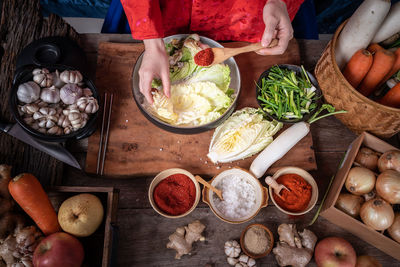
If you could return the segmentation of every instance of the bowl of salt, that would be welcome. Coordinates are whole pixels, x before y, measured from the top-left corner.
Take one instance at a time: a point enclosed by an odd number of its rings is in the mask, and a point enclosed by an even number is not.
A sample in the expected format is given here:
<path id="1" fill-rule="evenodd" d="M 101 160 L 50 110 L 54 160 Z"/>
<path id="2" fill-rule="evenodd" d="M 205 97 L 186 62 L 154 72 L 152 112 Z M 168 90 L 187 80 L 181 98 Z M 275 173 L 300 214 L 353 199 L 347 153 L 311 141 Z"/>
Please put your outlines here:
<path id="1" fill-rule="evenodd" d="M 222 191 L 223 201 L 211 190 L 205 187 L 203 189 L 202 194 L 203 202 L 209 205 L 212 211 L 217 217 L 223 221 L 234 224 L 238 224 L 246 222 L 250 220 L 256 216 L 262 208 L 268 206 L 268 189 L 262 186 L 262 184 L 249 172 L 243 169 L 236 167 L 222 172 L 215 176 L 210 182 L 211 185 Z"/>

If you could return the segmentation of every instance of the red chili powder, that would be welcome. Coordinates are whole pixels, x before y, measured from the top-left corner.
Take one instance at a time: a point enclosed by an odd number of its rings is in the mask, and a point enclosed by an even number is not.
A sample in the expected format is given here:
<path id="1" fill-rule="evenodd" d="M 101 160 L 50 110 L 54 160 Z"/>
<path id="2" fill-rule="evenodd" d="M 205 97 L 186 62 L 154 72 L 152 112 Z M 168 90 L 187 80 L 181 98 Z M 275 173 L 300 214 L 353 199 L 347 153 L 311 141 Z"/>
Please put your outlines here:
<path id="1" fill-rule="evenodd" d="M 207 49 L 202 50 L 197 53 L 194 58 L 196 64 L 200 66 L 207 66 L 211 65 L 214 59 L 214 54 L 211 48 L 207 48 Z"/>
<path id="2" fill-rule="evenodd" d="M 187 176 L 183 174 L 175 174 L 169 176 L 160 182 L 155 188 L 153 193 L 153 197 L 158 207 L 164 212 L 170 215 L 179 215 L 184 213 L 192 207 L 195 200 L 196 194 L 196 189 L 194 184 L 192 180 Z"/>
<path id="3" fill-rule="evenodd" d="M 274 199 L 277 204 L 284 209 L 291 212 L 300 212 L 306 209 L 311 199 L 312 191 L 312 187 L 304 178 L 299 175 L 295 174 L 286 174 L 277 178 L 277 182 L 286 186 L 290 191 L 282 189 L 280 193 L 281 197 L 280 199 L 274 192 L 273 195 Z"/>

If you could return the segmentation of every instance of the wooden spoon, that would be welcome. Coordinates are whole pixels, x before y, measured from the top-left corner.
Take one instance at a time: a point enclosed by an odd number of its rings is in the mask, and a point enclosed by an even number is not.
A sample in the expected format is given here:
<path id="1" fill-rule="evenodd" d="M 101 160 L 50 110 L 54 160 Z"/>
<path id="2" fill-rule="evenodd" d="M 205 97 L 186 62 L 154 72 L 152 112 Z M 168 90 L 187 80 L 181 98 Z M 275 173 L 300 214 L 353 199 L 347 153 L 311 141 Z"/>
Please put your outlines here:
<path id="1" fill-rule="evenodd" d="M 221 200 L 223 200 L 222 193 L 222 191 L 216 188 L 199 176 L 197 175 L 196 174 L 195 178 L 198 182 L 202 184 L 213 191 Z"/>
<path id="2" fill-rule="evenodd" d="M 281 190 L 285 189 L 286 190 L 291 191 L 286 186 L 282 184 L 278 184 L 276 181 L 276 180 L 269 176 L 268 175 L 265 179 L 265 182 L 270 186 L 271 186 L 274 192 L 278 197 L 282 199 L 281 195 L 280 194 Z"/>
<path id="3" fill-rule="evenodd" d="M 255 51 L 265 48 L 271 48 L 277 46 L 278 42 L 279 42 L 278 39 L 273 39 L 268 47 L 263 47 L 260 42 L 251 44 L 246 46 L 235 48 L 211 48 L 214 55 L 214 59 L 210 66 L 216 64 L 221 63 L 229 58 L 237 55 L 243 53 Z"/>

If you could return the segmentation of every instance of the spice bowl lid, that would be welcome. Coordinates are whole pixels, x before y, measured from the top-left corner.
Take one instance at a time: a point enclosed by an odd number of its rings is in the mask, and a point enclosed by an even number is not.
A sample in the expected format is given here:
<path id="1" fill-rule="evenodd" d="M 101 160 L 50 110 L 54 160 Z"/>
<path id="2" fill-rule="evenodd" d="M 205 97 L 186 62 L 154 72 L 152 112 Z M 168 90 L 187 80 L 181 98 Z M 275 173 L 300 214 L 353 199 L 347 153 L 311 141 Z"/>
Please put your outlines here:
<path id="1" fill-rule="evenodd" d="M 268 189 L 262 185 L 258 179 L 254 177 L 251 173 L 245 170 L 238 167 L 234 167 L 234 168 L 224 171 L 215 176 L 210 182 L 212 186 L 216 187 L 220 181 L 224 178 L 231 177 L 234 175 L 239 175 L 242 177 L 254 187 L 256 196 L 256 202 L 254 206 L 251 210 L 248 215 L 238 218 L 232 218 L 228 217 L 219 210 L 218 209 L 214 200 L 215 193 L 211 190 L 206 187 L 203 188 L 202 194 L 203 200 L 210 208 L 215 215 L 220 219 L 225 222 L 233 224 L 240 224 L 248 221 L 255 217 L 264 206 L 265 208 L 268 204 Z"/>
<path id="2" fill-rule="evenodd" d="M 296 174 L 300 176 L 306 180 L 311 186 L 312 188 L 312 192 L 310 201 L 307 207 L 303 211 L 299 212 L 292 212 L 284 209 L 277 204 L 273 196 L 273 190 L 271 186 L 268 187 L 269 195 L 272 201 L 277 208 L 284 213 L 290 215 L 297 216 L 302 215 L 310 211 L 315 205 L 318 199 L 318 186 L 312 175 L 303 169 L 297 167 L 289 166 L 288 167 L 284 167 L 277 170 L 272 177 L 272 179 L 276 179 L 282 175 L 287 174 Z"/>
<path id="3" fill-rule="evenodd" d="M 264 257 L 270 253 L 274 245 L 274 238 L 272 233 L 269 229 L 269 228 L 262 224 L 260 224 L 255 223 L 247 226 L 242 232 L 240 238 L 240 243 L 242 251 L 248 256 L 255 259 Z M 261 254 L 254 254 L 248 251 L 248 250 L 245 245 L 245 241 L 244 240 L 246 232 L 253 227 L 259 227 L 266 231 L 267 234 L 269 238 L 269 247 Z"/>
<path id="4" fill-rule="evenodd" d="M 183 217 L 191 213 L 196 207 L 197 206 L 200 199 L 200 188 L 199 184 L 195 178 L 193 174 L 186 170 L 178 168 L 170 168 L 172 169 L 167 169 L 159 173 L 155 176 L 150 184 L 149 188 L 148 193 L 149 200 L 152 207 L 156 212 L 165 217 L 174 219 Z M 190 178 L 194 184 L 196 189 L 196 194 L 194 202 L 192 206 L 189 210 L 182 214 L 178 215 L 171 215 L 163 211 L 159 208 L 155 202 L 153 195 L 153 193 L 155 188 L 161 181 L 174 174 L 183 174 Z"/>

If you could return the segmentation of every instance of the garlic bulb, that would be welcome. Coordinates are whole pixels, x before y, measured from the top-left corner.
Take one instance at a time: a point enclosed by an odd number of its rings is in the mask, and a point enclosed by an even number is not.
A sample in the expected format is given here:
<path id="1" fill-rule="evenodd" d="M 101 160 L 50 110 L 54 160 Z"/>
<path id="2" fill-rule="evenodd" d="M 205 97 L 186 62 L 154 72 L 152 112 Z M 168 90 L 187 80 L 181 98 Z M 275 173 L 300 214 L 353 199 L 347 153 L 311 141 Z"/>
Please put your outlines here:
<path id="1" fill-rule="evenodd" d="M 85 126 L 87 121 L 88 120 L 84 118 L 83 114 L 82 114 L 78 112 L 70 112 L 68 116 L 69 121 L 70 121 L 73 128 L 75 130 L 79 129 Z"/>
<path id="2" fill-rule="evenodd" d="M 65 70 L 60 74 L 60 78 L 63 82 L 68 83 L 76 84 L 81 82 L 83 78 L 82 74 L 78 71 L 74 70 Z"/>
<path id="3" fill-rule="evenodd" d="M 39 99 L 33 103 L 37 104 L 39 107 L 39 108 L 43 107 L 47 107 L 48 105 L 49 104 L 40 99 Z"/>
<path id="4" fill-rule="evenodd" d="M 93 94 L 91 90 L 92 89 L 86 88 L 84 88 L 83 91 L 83 96 L 92 96 Z"/>
<path id="5" fill-rule="evenodd" d="M 74 112 L 78 112 L 78 113 L 80 112 L 78 106 L 75 104 L 71 105 L 70 104 L 67 108 L 62 111 L 64 115 L 68 116 L 70 114 L 68 113 Z"/>
<path id="6" fill-rule="evenodd" d="M 52 86 L 53 82 L 53 77 L 46 68 L 40 69 L 37 68 L 32 71 L 33 77 L 33 81 L 37 83 L 40 87 L 48 87 Z"/>
<path id="7" fill-rule="evenodd" d="M 82 97 L 78 99 L 76 104 L 81 112 L 90 113 L 95 113 L 99 108 L 99 106 L 97 100 L 93 97 Z"/>
<path id="8" fill-rule="evenodd" d="M 56 110 L 52 108 L 42 107 L 44 108 L 40 108 L 39 111 L 33 114 L 33 118 L 36 120 L 39 120 L 39 123 L 38 123 L 41 128 L 51 128 L 57 124 L 55 123 L 59 120 L 58 119 L 56 115 Z"/>
<path id="9" fill-rule="evenodd" d="M 60 77 L 60 74 L 58 70 L 54 71 L 56 72 L 50 73 L 52 74 L 53 84 L 55 87 L 60 88 L 65 85 L 65 82 L 62 81 Z"/>
<path id="10" fill-rule="evenodd" d="M 68 125 L 68 126 L 64 128 L 64 134 L 69 134 L 73 132 L 73 127 L 70 125 Z"/>
<path id="11" fill-rule="evenodd" d="M 63 128 L 67 128 L 66 127 L 71 125 L 71 123 L 66 115 L 62 114 L 59 117 L 57 124 L 59 126 Z"/>
<path id="12" fill-rule="evenodd" d="M 63 102 L 64 103 L 70 105 L 76 103 L 76 102 L 82 95 L 82 89 L 78 86 L 75 84 L 69 83 L 65 85 L 60 89 L 60 97 Z"/>
<path id="13" fill-rule="evenodd" d="M 31 103 L 35 101 L 39 98 L 40 92 L 40 88 L 35 82 L 31 81 L 18 85 L 17 96 L 18 100 L 25 103 Z"/>
<path id="14" fill-rule="evenodd" d="M 63 129 L 57 126 L 54 126 L 47 131 L 48 134 L 57 135 L 62 135 L 64 133 Z"/>
<path id="15" fill-rule="evenodd" d="M 241 249 L 239 243 L 235 240 L 229 240 L 231 241 L 226 241 L 224 247 L 225 254 L 229 257 L 233 257 L 234 258 L 238 257 L 241 251 Z"/>
<path id="16" fill-rule="evenodd" d="M 54 86 L 50 86 L 52 87 L 42 89 L 42 91 L 40 97 L 44 102 L 51 103 L 58 103 L 60 100 L 60 93 L 59 89 Z"/>
<path id="17" fill-rule="evenodd" d="M 22 106 L 20 106 L 20 111 L 24 114 L 33 114 L 39 110 L 39 105 L 35 103 L 29 103 L 31 104 L 26 104 Z"/>

